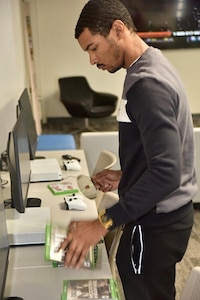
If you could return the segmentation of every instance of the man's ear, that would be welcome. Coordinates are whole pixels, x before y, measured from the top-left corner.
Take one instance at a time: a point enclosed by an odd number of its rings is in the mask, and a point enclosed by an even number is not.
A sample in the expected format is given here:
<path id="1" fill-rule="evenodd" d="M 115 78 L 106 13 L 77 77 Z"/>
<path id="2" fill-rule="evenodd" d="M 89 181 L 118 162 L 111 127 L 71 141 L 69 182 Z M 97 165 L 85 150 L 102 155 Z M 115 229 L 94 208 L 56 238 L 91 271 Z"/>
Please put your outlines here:
<path id="1" fill-rule="evenodd" d="M 118 38 L 121 38 L 124 34 L 124 26 L 125 26 L 123 22 L 120 20 L 115 20 L 112 25 L 112 29 L 115 33 Z"/>

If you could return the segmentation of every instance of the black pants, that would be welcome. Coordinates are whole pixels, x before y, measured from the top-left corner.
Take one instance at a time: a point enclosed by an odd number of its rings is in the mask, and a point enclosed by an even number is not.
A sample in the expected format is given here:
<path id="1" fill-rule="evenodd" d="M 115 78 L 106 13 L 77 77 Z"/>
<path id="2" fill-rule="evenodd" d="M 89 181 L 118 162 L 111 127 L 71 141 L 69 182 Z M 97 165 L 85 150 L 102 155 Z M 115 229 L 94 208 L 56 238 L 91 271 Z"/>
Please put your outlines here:
<path id="1" fill-rule="evenodd" d="M 159 227 L 144 227 L 140 225 L 135 226 L 130 224 L 125 227 L 119 246 L 116 260 L 125 295 L 126 300 L 175 300 L 175 271 L 176 263 L 181 260 L 186 250 L 193 223 L 193 213 L 192 213 L 180 221 L 167 226 Z"/>

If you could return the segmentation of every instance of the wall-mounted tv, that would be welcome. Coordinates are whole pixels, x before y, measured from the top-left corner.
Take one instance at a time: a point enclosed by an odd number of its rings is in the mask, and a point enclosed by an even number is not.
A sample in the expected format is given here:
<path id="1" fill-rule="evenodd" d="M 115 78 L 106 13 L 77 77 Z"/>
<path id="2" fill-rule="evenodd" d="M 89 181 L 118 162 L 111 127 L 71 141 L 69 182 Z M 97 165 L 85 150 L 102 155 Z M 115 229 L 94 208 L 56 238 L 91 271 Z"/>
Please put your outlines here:
<path id="1" fill-rule="evenodd" d="M 127 8 L 130 12 L 136 27 L 138 35 L 149 45 L 162 49 L 194 48 L 200 47 L 200 0 L 131 0 L 120 0 Z"/>

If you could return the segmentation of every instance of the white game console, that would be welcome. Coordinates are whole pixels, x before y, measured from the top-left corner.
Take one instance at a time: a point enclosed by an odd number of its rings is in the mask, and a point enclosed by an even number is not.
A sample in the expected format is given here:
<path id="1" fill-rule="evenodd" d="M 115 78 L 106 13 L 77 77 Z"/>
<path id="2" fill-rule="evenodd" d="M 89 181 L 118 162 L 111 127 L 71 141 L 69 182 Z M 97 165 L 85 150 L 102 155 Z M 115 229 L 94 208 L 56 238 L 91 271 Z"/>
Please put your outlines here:
<path id="1" fill-rule="evenodd" d="M 31 176 L 30 181 L 33 182 L 38 182 L 53 181 L 62 180 L 62 171 L 57 159 L 53 158 L 51 159 L 39 159 L 31 160 Z"/>
<path id="2" fill-rule="evenodd" d="M 50 207 L 29 207 L 25 209 L 25 213 L 19 213 L 14 209 L 5 209 L 7 228 L 9 243 L 11 245 L 19 245 L 40 244 L 45 244 L 45 231 L 46 225 L 50 220 Z"/>

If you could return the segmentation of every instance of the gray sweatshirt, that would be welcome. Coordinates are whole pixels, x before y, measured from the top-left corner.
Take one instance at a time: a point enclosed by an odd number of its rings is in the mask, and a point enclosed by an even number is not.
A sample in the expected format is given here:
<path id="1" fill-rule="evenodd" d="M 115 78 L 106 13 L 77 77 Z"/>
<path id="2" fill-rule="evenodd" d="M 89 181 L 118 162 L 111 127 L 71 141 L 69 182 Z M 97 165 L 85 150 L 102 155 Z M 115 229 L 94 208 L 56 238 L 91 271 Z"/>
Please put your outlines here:
<path id="1" fill-rule="evenodd" d="M 107 210 L 108 215 L 112 217 L 115 226 L 131 222 L 143 224 L 150 226 L 157 226 L 169 224 L 185 216 L 192 208 L 191 201 L 198 190 L 194 166 L 194 144 L 193 125 L 189 106 L 184 88 L 177 72 L 164 56 L 161 51 L 150 46 L 141 57 L 128 68 L 124 84 L 123 95 L 117 118 L 119 125 L 119 152 L 122 172 L 122 176 L 119 187 L 119 203 Z"/>

